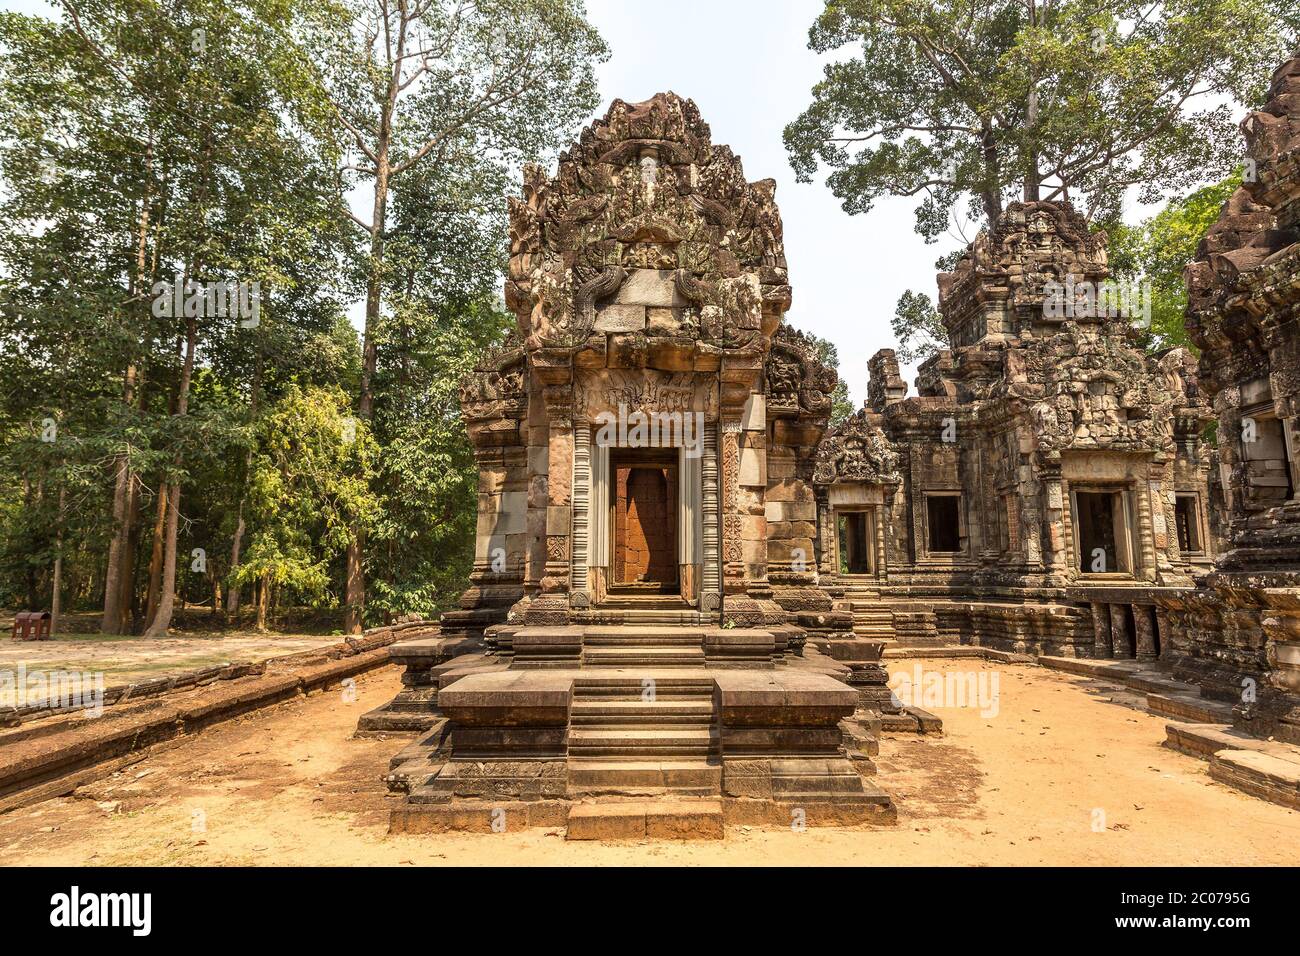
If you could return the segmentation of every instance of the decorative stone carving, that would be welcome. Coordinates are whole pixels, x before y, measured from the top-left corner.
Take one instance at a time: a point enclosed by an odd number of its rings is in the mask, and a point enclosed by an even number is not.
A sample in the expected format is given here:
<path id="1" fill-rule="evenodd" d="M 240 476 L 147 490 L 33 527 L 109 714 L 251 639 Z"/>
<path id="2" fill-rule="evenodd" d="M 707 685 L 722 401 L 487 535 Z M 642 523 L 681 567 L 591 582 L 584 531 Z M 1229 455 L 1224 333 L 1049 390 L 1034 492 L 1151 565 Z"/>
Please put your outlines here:
<path id="1" fill-rule="evenodd" d="M 879 425 L 871 420 L 872 416 L 864 408 L 833 429 L 818 446 L 814 478 L 815 483 L 857 482 L 895 485 L 903 480 L 899 470 L 899 456 Z"/>

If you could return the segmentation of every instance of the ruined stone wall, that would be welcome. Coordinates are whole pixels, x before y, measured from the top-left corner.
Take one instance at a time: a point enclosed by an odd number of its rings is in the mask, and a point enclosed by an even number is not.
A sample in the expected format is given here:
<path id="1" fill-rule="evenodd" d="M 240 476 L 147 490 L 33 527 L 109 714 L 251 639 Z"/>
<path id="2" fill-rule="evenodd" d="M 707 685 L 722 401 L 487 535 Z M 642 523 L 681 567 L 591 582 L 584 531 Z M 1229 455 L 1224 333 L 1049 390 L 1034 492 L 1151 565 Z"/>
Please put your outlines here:
<path id="1" fill-rule="evenodd" d="M 1200 384 L 1218 417 L 1218 453 L 1223 496 L 1227 511 L 1227 546 L 1203 586 L 1193 593 L 1168 596 L 1159 603 L 1177 632 L 1177 674 L 1201 683 L 1205 691 L 1235 701 L 1239 723 L 1250 730 L 1300 743 L 1300 501 L 1296 501 L 1300 378 L 1300 59 L 1298 55 L 1275 71 L 1266 105 L 1242 122 L 1248 153 L 1244 185 L 1229 199 L 1187 271 L 1189 333 L 1200 348 Z"/>

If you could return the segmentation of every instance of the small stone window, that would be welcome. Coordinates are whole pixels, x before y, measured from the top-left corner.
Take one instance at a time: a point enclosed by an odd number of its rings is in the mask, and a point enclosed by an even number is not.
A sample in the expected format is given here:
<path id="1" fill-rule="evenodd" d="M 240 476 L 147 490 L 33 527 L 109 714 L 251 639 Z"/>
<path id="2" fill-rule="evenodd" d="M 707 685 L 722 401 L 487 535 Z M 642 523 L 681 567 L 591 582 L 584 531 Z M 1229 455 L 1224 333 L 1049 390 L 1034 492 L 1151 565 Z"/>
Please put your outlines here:
<path id="1" fill-rule="evenodd" d="M 1197 494 L 1175 494 L 1175 520 L 1179 550 L 1182 555 L 1202 554 L 1204 550 L 1201 538 L 1200 517 Z"/>
<path id="2" fill-rule="evenodd" d="M 961 552 L 963 548 L 962 541 L 961 496 L 957 494 L 933 494 L 926 497 L 927 536 L 928 550 L 930 554 L 949 554 Z"/>
<path id="3" fill-rule="evenodd" d="M 837 512 L 838 553 L 839 574 L 871 574 L 869 525 L 866 512 Z"/>

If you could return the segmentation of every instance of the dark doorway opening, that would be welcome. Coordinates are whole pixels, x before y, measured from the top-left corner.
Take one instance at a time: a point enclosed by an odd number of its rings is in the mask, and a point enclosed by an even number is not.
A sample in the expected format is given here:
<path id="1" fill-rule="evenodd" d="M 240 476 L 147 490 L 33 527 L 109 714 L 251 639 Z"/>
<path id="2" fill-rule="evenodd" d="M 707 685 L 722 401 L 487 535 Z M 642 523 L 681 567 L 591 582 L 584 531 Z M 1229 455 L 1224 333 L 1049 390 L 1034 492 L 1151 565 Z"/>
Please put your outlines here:
<path id="1" fill-rule="evenodd" d="M 870 547 L 867 516 L 866 512 L 841 512 L 838 516 L 839 574 L 871 574 Z"/>
<path id="2" fill-rule="evenodd" d="M 1196 553 L 1203 551 L 1200 539 L 1199 518 L 1195 495 L 1175 495 L 1175 520 L 1177 531 L 1179 550 L 1184 555 Z"/>
<path id="3" fill-rule="evenodd" d="M 612 535 L 613 578 L 610 589 L 659 593 L 676 593 L 679 588 L 677 544 L 678 516 L 678 467 L 675 452 L 621 452 L 611 455 L 611 469 L 614 480 Z"/>
<path id="4" fill-rule="evenodd" d="M 1080 492 L 1075 495 L 1077 525 L 1079 536 L 1079 570 L 1085 573 L 1115 573 L 1123 571 L 1121 550 L 1118 545 L 1117 518 L 1122 512 L 1118 494 L 1111 492 Z"/>
<path id="5" fill-rule="evenodd" d="M 927 498 L 928 550 L 932 553 L 953 553 L 961 551 L 960 498 L 955 495 L 932 495 Z"/>

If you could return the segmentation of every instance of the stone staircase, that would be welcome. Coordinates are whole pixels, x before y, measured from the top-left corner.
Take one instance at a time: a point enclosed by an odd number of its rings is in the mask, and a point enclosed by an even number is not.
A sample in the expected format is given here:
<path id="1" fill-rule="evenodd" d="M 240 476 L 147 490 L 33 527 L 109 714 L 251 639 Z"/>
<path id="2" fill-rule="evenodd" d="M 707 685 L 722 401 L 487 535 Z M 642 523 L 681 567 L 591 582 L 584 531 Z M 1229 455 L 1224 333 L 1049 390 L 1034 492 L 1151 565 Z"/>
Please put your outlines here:
<path id="1" fill-rule="evenodd" d="M 587 628 L 584 638 L 583 667 L 613 666 L 617 667 L 703 667 L 706 661 L 702 644 L 703 636 L 699 630 L 688 627 L 644 624 Z"/>
<path id="2" fill-rule="evenodd" d="M 616 794 L 704 796 L 720 793 L 721 775 L 713 702 L 713 681 L 707 674 L 619 673 L 585 675 L 576 682 L 570 720 L 568 756 L 570 790 L 576 795 Z"/>
<path id="3" fill-rule="evenodd" d="M 500 630 L 515 652 L 509 666 L 469 673 L 437 691 L 445 720 L 395 758 L 388 777 L 390 789 L 407 793 L 407 800 L 390 815 L 390 831 L 406 833 L 519 826 L 563 827 L 567 839 L 722 838 L 725 823 L 788 826 L 797 818 L 819 826 L 893 822 L 892 798 L 862 778 L 861 766 L 844 751 L 845 729 L 836 721 L 851 714 L 860 693 L 809 663 L 775 664 L 784 647 L 784 636 L 765 628 L 720 628 L 714 620 L 653 622 L 649 615 L 696 613 L 629 600 L 636 623 L 519 626 Z"/>
<path id="4" fill-rule="evenodd" d="M 880 603 L 879 599 L 861 599 L 854 597 L 849 603 L 854 622 L 853 630 L 856 637 L 881 640 L 891 643 L 895 641 L 892 612 L 888 606 Z"/>
<path id="5" fill-rule="evenodd" d="M 601 626 L 686 626 L 718 623 L 717 612 L 703 612 L 691 607 L 679 598 L 650 594 L 611 595 L 597 607 L 574 611 L 573 616 L 575 623 Z"/>

